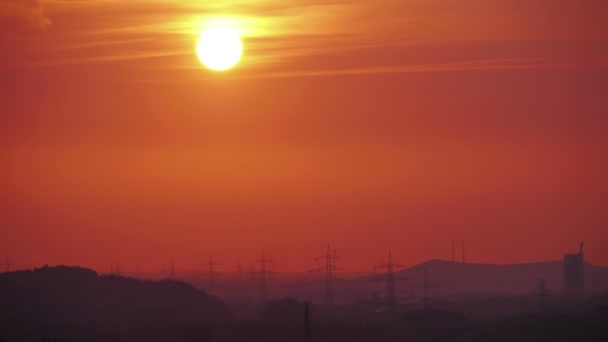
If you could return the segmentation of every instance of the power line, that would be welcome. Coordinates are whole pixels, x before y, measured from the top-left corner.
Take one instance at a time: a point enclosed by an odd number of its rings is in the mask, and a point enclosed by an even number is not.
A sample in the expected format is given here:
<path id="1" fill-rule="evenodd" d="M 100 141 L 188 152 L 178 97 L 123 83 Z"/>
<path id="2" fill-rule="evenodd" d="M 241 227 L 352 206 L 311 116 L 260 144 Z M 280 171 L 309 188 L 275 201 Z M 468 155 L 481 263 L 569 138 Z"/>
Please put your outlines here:
<path id="1" fill-rule="evenodd" d="M 395 268 L 403 268 L 407 266 L 403 265 L 397 264 L 392 261 L 392 253 L 389 249 L 388 260 L 389 262 L 374 266 L 374 271 L 378 269 L 386 269 L 385 277 L 386 285 L 386 297 L 385 299 L 387 308 L 389 312 L 394 312 L 397 304 L 397 298 L 395 292 L 395 280 L 408 280 L 404 278 L 395 278 L 394 273 Z"/>
<path id="2" fill-rule="evenodd" d="M 10 272 L 11 270 L 11 266 L 15 266 L 15 264 L 10 262 L 10 258 L 8 257 L 6 257 L 6 260 L 4 264 L 5 266 L 5 272 Z"/>
<path id="3" fill-rule="evenodd" d="M 215 275 L 214 266 L 218 266 L 222 264 L 215 263 L 212 256 L 211 255 L 208 263 L 202 263 L 201 266 L 208 266 L 208 272 L 209 288 L 209 294 L 214 294 L 214 279 Z"/>
<path id="4" fill-rule="evenodd" d="M 264 252 L 262 252 L 262 257 L 259 259 L 253 261 L 252 265 L 252 272 L 251 270 L 252 275 L 258 273 L 260 274 L 260 280 L 261 300 L 262 304 L 265 304 L 267 300 L 267 273 L 274 273 L 274 261 L 272 258 L 268 259 L 265 256 Z M 260 271 L 254 271 L 253 263 L 260 263 Z M 270 270 L 268 270 L 267 265 L 269 265 Z"/>
<path id="5" fill-rule="evenodd" d="M 424 270 L 424 279 L 423 283 L 420 283 L 413 286 L 416 288 L 422 288 L 424 292 L 423 293 L 423 305 L 425 309 L 426 310 L 430 308 L 431 304 L 431 300 L 429 296 L 429 290 L 433 289 L 434 290 L 435 290 L 434 296 L 435 294 L 436 296 L 440 286 L 436 284 L 429 282 L 428 277 L 428 271 L 426 267 Z"/>
<path id="6" fill-rule="evenodd" d="M 175 263 L 173 262 L 173 258 L 171 258 L 171 267 L 168 269 L 164 269 L 160 272 L 169 272 L 169 279 L 174 280 L 175 280 L 175 272 L 179 270 L 176 270 L 175 267 Z"/>
<path id="7" fill-rule="evenodd" d="M 337 268 L 336 264 L 337 254 L 336 250 L 334 245 L 333 254 L 330 248 L 330 244 L 328 242 L 326 254 L 316 258 L 314 260 L 325 259 L 325 268 L 320 267 L 310 271 L 325 271 L 325 305 L 329 306 L 333 305 L 333 299 L 334 295 L 333 288 L 333 282 Z"/>

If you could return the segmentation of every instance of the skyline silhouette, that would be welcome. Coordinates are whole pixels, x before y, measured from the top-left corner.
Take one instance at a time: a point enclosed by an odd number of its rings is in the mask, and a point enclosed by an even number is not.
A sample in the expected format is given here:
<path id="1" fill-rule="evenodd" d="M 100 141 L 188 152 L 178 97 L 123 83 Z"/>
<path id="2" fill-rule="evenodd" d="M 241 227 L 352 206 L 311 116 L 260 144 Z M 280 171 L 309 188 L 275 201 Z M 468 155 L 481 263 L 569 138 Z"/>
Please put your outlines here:
<path id="1" fill-rule="evenodd" d="M 324 241 L 338 241 L 346 270 L 366 265 L 390 248 L 412 264 L 432 258 L 449 258 L 449 242 L 466 240 L 467 261 L 498 264 L 559 259 L 577 240 L 589 241 L 588 261 L 608 266 L 606 199 L 607 129 L 608 30 L 604 30 L 608 6 L 604 1 L 567 2 L 462 0 L 452 4 L 437 0 L 340 1 L 333 3 L 250 1 L 246 7 L 223 1 L 146 2 L 88 1 L 15 1 L 0 7 L 0 43 L 8 52 L 0 55 L 0 160 L 3 166 L 0 176 L 0 251 L 23 264 L 80 264 L 101 270 L 113 263 L 125 267 L 156 268 L 172 257 L 193 265 L 209 254 L 230 262 L 268 250 L 281 260 L 284 269 L 303 269 Z M 198 61 L 196 46 L 202 31 L 212 25 L 227 25 L 240 34 L 243 46 L 241 61 L 228 71 L 214 72 Z"/>
<path id="2" fill-rule="evenodd" d="M 147 341 L 355 342 L 430 341 L 607 341 L 608 317 L 608 0 L 499 0 L 153 0 L 0 0 L 0 301 L 0 342 Z"/>

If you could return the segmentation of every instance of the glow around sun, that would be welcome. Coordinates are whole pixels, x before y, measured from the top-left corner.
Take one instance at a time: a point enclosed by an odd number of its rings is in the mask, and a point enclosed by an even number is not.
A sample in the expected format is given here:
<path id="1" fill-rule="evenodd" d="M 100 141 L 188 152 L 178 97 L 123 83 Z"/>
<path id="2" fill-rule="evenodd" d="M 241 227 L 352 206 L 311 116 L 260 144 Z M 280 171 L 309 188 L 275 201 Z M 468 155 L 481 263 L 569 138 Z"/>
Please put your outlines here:
<path id="1" fill-rule="evenodd" d="M 197 43 L 197 52 L 199 59 L 207 68 L 218 71 L 226 70 L 237 64 L 241 58 L 243 47 L 239 34 L 236 30 L 228 28 L 211 28 L 203 31 Z"/>

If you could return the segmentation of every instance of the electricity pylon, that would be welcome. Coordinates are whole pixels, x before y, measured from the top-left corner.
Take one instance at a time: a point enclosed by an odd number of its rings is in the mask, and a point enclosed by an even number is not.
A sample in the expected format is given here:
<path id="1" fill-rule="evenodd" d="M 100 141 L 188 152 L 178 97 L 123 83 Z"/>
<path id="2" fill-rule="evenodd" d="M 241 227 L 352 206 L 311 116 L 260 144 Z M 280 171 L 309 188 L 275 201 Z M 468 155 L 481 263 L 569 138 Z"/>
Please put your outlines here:
<path id="1" fill-rule="evenodd" d="M 209 278 L 208 276 L 209 286 L 209 292 L 210 294 L 214 294 L 214 279 L 215 275 L 214 266 L 218 266 L 222 264 L 215 263 L 212 256 L 211 255 L 208 263 L 202 263 L 201 266 L 208 266 L 208 272 Z"/>
<path id="2" fill-rule="evenodd" d="M 310 271 L 325 271 L 325 305 L 329 306 L 333 305 L 333 299 L 334 295 L 333 288 L 333 282 L 337 270 L 336 263 L 337 256 L 335 246 L 332 254 L 329 243 L 328 242 L 326 254 L 315 258 L 315 260 L 324 259 L 325 261 L 325 267 L 320 267 Z"/>
<path id="3" fill-rule="evenodd" d="M 385 299 L 387 308 L 389 312 L 394 312 L 397 304 L 397 298 L 395 292 L 395 280 L 407 280 L 402 278 L 396 279 L 394 273 L 395 268 L 403 268 L 407 266 L 403 265 L 397 264 L 392 261 L 392 254 L 389 249 L 388 262 L 383 264 L 377 265 L 374 268 L 374 272 L 378 269 L 386 269 L 385 277 L 386 285 L 386 297 Z"/>
<path id="4" fill-rule="evenodd" d="M 260 280 L 261 300 L 262 304 L 265 304 L 267 300 L 267 273 L 274 273 L 274 262 L 273 258 L 267 259 L 265 256 L 264 252 L 262 252 L 262 257 L 253 261 L 256 263 L 260 263 L 260 271 L 255 271 L 252 264 L 252 269 L 251 274 L 260 274 Z"/>
<path id="5" fill-rule="evenodd" d="M 423 283 L 420 283 L 414 286 L 414 287 L 418 288 L 422 288 L 424 290 L 423 305 L 425 309 L 425 310 L 429 309 L 431 304 L 431 300 L 429 296 L 429 290 L 431 289 L 435 290 L 434 296 L 435 295 L 437 295 L 437 292 L 440 286 L 436 284 L 429 282 L 428 277 L 428 273 L 427 268 L 425 268 L 424 273 L 424 279 Z"/>

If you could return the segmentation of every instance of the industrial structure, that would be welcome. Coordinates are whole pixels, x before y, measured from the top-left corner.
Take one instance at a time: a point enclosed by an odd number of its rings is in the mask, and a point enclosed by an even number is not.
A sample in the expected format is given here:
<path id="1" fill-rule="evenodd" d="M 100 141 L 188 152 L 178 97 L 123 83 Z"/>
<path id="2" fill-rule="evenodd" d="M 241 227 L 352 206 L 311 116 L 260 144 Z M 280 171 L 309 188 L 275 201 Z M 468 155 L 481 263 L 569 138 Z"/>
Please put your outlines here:
<path id="1" fill-rule="evenodd" d="M 575 254 L 565 254 L 563 266 L 564 274 L 564 292 L 566 296 L 573 297 L 578 297 L 584 294 L 584 264 L 583 241 L 580 245 L 579 253 Z"/>
<path id="2" fill-rule="evenodd" d="M 261 259 L 254 260 L 255 263 L 260 263 L 260 271 L 255 271 L 253 267 L 253 262 L 252 265 L 252 271 L 251 269 L 252 278 L 256 273 L 260 273 L 260 279 L 261 301 L 262 305 L 265 305 L 267 298 L 267 273 L 274 273 L 274 262 L 273 258 L 267 259 L 265 255 L 263 251 Z"/>
<path id="3" fill-rule="evenodd" d="M 309 302 L 305 302 L 305 311 L 304 332 L 304 339 L 306 342 L 311 341 L 312 337 L 311 328 L 310 316 L 309 307 Z"/>
<path id="4" fill-rule="evenodd" d="M 390 312 L 394 312 L 397 304 L 397 300 L 395 288 L 395 279 L 394 272 L 395 268 L 402 268 L 406 267 L 405 265 L 395 264 L 392 260 L 392 254 L 389 249 L 388 262 L 383 264 L 378 265 L 374 267 L 374 271 L 381 268 L 386 269 L 385 277 L 386 285 L 386 292 L 385 299 L 387 310 Z M 407 280 L 401 278 L 397 280 Z"/>
<path id="5" fill-rule="evenodd" d="M 325 266 L 310 271 L 325 271 L 325 305 L 329 306 L 333 305 L 333 299 L 334 295 L 333 290 L 333 282 L 337 269 L 336 264 L 337 254 L 334 246 L 333 255 L 328 242 L 326 254 L 315 258 L 315 260 L 324 259 L 325 261 Z"/>
<path id="6" fill-rule="evenodd" d="M 422 303 L 425 310 L 428 310 L 431 306 L 432 302 L 431 301 L 431 296 L 437 296 L 440 286 L 436 284 L 429 282 L 428 277 L 428 272 L 426 267 L 424 270 L 424 282 L 413 286 L 412 291 L 414 287 L 415 288 L 423 288 L 423 296 Z"/>
<path id="7" fill-rule="evenodd" d="M 214 294 L 214 284 L 215 272 L 214 268 L 215 266 L 219 266 L 220 264 L 214 262 L 213 258 L 211 255 L 209 261 L 210 262 L 201 264 L 201 266 L 208 266 L 208 272 L 209 290 L 209 294 Z"/>
<path id="8" fill-rule="evenodd" d="M 175 267 L 174 260 L 175 259 L 171 258 L 171 262 L 169 267 L 167 270 L 166 268 L 161 270 L 161 272 L 166 273 L 168 272 L 169 274 L 169 279 L 174 280 L 176 279 L 176 271 Z"/>

